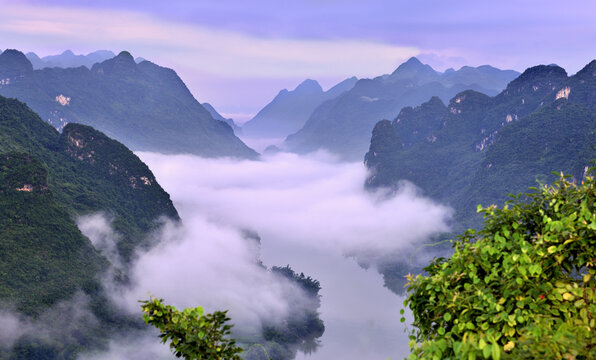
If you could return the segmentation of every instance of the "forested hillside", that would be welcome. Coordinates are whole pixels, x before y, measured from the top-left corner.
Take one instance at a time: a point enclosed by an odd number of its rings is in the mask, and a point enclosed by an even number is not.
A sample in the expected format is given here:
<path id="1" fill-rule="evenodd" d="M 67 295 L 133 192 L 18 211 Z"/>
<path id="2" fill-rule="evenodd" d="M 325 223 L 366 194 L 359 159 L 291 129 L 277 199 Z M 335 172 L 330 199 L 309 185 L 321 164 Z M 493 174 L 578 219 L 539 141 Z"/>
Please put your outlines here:
<path id="1" fill-rule="evenodd" d="M 570 174 L 579 182 L 583 178 L 595 154 L 596 136 L 595 96 L 596 92 L 596 60 L 592 62 L 575 75 L 568 77 L 562 68 L 555 66 L 538 66 L 528 69 L 497 96 L 491 97 L 472 91 L 465 91 L 452 98 L 446 107 L 437 97 L 416 108 L 405 107 L 392 122 L 380 121 L 373 130 L 370 148 L 364 160 L 371 173 L 366 184 L 369 189 L 398 186 L 399 180 L 408 180 L 419 186 L 426 195 L 454 207 L 455 213 L 453 228 L 456 233 L 470 227 L 478 227 L 482 219 L 476 213 L 476 205 L 502 204 L 507 198 L 507 194 L 521 192 L 529 187 L 554 181 L 558 177 L 551 172 Z M 386 273 L 398 273 L 399 266 L 389 265 Z"/>

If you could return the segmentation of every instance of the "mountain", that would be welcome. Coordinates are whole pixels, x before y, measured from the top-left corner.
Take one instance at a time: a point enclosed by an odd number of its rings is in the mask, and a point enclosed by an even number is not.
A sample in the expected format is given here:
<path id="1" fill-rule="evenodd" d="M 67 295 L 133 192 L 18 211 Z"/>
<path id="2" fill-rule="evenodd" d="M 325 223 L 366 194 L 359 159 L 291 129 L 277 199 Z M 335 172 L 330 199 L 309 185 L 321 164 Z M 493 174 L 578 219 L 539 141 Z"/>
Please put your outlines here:
<path id="1" fill-rule="evenodd" d="M 47 189 L 52 193 L 52 197 L 72 216 L 101 211 L 112 217 L 114 228 L 123 235 L 118 246 L 121 257 L 125 260 L 129 259 L 135 247 L 140 244 L 146 234 L 155 228 L 154 221 L 162 215 L 178 220 L 178 215 L 168 195 L 161 187 L 148 167 L 133 153 L 122 144 L 88 126 L 72 123 L 68 124 L 61 133 L 42 120 L 25 105 L 16 100 L 0 97 L 0 153 L 15 152 L 27 154 L 41 163 L 47 168 Z"/>
<path id="2" fill-rule="evenodd" d="M 202 103 L 201 105 L 210 113 L 213 118 L 213 119 L 225 122 L 227 124 L 233 129 L 235 134 L 239 134 L 241 130 L 241 128 L 235 124 L 235 122 L 230 118 L 224 118 L 211 104 L 207 103 Z"/>
<path id="3" fill-rule="evenodd" d="M 518 159 L 526 166 L 535 165 L 527 136 L 540 135 L 545 142 L 563 136 L 568 138 L 570 145 L 554 148 L 555 141 L 545 149 L 540 150 L 541 145 L 532 145 L 542 162 L 554 169 L 539 173 L 550 179 L 550 171 L 563 171 L 580 177 L 587 162 L 584 155 L 580 156 L 583 166 L 571 166 L 571 159 L 579 155 L 569 152 L 582 144 L 590 144 L 590 122 L 596 110 L 593 94 L 596 89 L 595 76 L 580 78 L 596 62 L 592 62 L 576 75 L 569 78 L 564 69 L 557 66 L 538 66 L 530 68 L 509 84 L 506 89 L 496 96 L 492 97 L 470 90 L 459 93 L 446 106 L 436 96 L 416 108 L 404 107 L 392 122 L 379 122 L 374 128 L 369 151 L 365 157 L 365 163 L 372 172 L 366 183 L 370 187 L 391 186 L 401 179 L 408 179 L 418 185 L 431 197 L 454 204 L 460 196 L 471 193 L 470 182 L 486 160 L 504 151 L 507 155 L 498 155 L 502 165 L 511 165 L 512 159 Z M 522 181 L 520 185 L 506 191 L 496 190 L 487 192 L 497 194 L 521 191 L 532 185 Z M 490 173 L 495 173 L 499 162 L 495 160 L 485 164 Z M 566 154 L 556 161 L 549 157 L 557 155 Z M 576 133 L 578 127 L 582 129 L 585 136 Z"/>
<path id="4" fill-rule="evenodd" d="M 302 129 L 289 136 L 284 144 L 286 149 L 293 152 L 305 153 L 321 149 L 326 149 L 350 160 L 361 158 L 368 148 L 371 130 L 379 120 L 393 118 L 404 106 L 416 106 L 435 96 L 444 102 L 463 90 L 471 89 L 490 95 L 496 95 L 507 83 L 519 74 L 514 71 L 505 71 L 486 66 L 481 66 L 477 68 L 463 67 L 459 70 L 452 70 L 441 74 L 413 57 L 399 66 L 392 74 L 370 79 L 360 79 L 352 89 L 333 99 L 325 102 L 314 110 Z"/>
<path id="5" fill-rule="evenodd" d="M 214 120 L 210 114 L 193 96 L 182 81 L 172 69 L 164 68 L 147 61 L 137 64 L 128 52 L 122 52 L 115 57 L 94 65 L 90 70 L 84 67 L 72 68 L 45 68 L 41 70 L 32 70 L 32 65 L 23 54 L 15 50 L 7 50 L 0 55 L 0 78 L 4 79 L 0 84 L 0 95 L 15 98 L 25 102 L 44 119 L 59 130 L 71 121 L 92 126 L 124 144 L 131 149 L 167 153 L 190 153 L 208 157 L 227 156 L 246 158 L 255 158 L 259 155 L 234 135 L 232 128 L 223 122 Z"/>
<path id="6" fill-rule="evenodd" d="M 453 207 L 455 211 L 453 230 L 457 234 L 470 227 L 478 227 L 482 222 L 476 211 L 477 203 L 486 206 L 493 204 L 502 205 L 508 197 L 504 194 L 525 192 L 528 187 L 550 183 L 558 178 L 552 172 L 569 174 L 580 182 L 596 154 L 596 60 L 592 62 L 575 75 L 568 77 L 564 69 L 557 66 L 538 66 L 530 68 L 510 83 L 504 91 L 493 97 L 469 90 L 459 93 L 445 105 L 436 97 L 415 108 L 405 107 L 392 122 L 385 120 L 376 124 L 372 134 L 369 152 L 365 155 L 365 163 L 370 172 L 366 185 L 370 190 L 382 187 L 396 188 L 401 180 L 408 180 L 417 185 L 425 195 Z M 389 283 L 402 276 L 403 264 L 389 264 L 382 270 Z"/>
<path id="7" fill-rule="evenodd" d="M 157 182 L 153 174 L 141 160 L 123 145 L 88 126 L 70 123 L 60 133 L 20 101 L 0 96 L 0 274 L 0 298 L 3 304 L 2 311 L 11 310 L 27 321 L 46 322 L 57 331 L 44 333 L 41 337 L 21 336 L 11 349 L 0 345 L 0 358 L 36 359 L 41 358 L 75 358 L 78 352 L 101 346 L 116 330 L 134 327 L 135 321 L 108 303 L 101 280 L 109 275 L 119 282 L 127 282 L 126 272 L 135 250 L 153 245 L 148 235 L 159 225 L 155 222 L 163 216 L 179 221 L 179 216 L 168 195 Z M 103 213 L 111 222 L 113 229 L 118 234 L 114 256 L 120 257 L 114 273 L 107 274 L 111 262 L 98 252 L 89 239 L 82 234 L 74 220 L 79 216 L 98 213 Z M 82 316 L 87 310 L 73 311 L 81 305 L 77 301 L 85 303 L 90 313 Z M 48 312 L 48 308 L 59 313 Z"/>
<path id="8" fill-rule="evenodd" d="M 71 50 L 67 50 L 58 55 L 51 55 L 41 58 L 32 52 L 27 53 L 26 56 L 30 61 L 36 70 L 48 67 L 71 68 L 84 66 L 90 69 L 95 64 L 112 58 L 116 55 L 112 51 L 104 50 L 100 50 L 84 55 L 75 55 Z"/>
<path id="9" fill-rule="evenodd" d="M 351 89 L 357 81 L 354 76 L 339 83 L 327 91 L 323 91 L 321 87 L 317 81 L 309 79 L 304 81 L 291 91 L 284 89 L 279 92 L 277 96 L 254 117 L 242 126 L 243 135 L 248 137 L 265 138 L 283 138 L 290 134 L 299 130 L 304 124 L 315 108 L 325 101 L 334 98 Z"/>

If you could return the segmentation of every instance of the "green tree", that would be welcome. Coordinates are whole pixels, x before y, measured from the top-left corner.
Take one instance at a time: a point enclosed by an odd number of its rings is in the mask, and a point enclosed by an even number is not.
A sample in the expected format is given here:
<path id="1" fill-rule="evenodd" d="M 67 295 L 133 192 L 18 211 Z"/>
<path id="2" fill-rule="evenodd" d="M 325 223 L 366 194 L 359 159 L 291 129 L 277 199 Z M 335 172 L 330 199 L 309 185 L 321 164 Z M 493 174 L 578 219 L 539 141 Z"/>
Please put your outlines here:
<path id="1" fill-rule="evenodd" d="M 170 347 L 177 357 L 182 357 L 188 360 L 242 360 L 238 354 L 244 350 L 235 345 L 235 340 L 229 337 L 231 326 L 226 324 L 230 319 L 226 316 L 227 311 L 217 311 L 211 314 L 204 314 L 203 307 L 187 308 L 181 311 L 170 305 L 165 305 L 162 299 L 151 298 L 147 301 L 141 301 L 144 321 L 160 330 L 160 336 L 162 344 L 170 340 Z"/>
<path id="2" fill-rule="evenodd" d="M 448 259 L 441 258 L 434 260 L 425 270 L 427 275 L 408 276 L 409 295 L 404 304 L 410 307 L 414 316 L 414 327 L 410 335 L 411 359 L 502 359 L 596 359 L 596 245 L 595 177 L 589 175 L 579 186 L 562 176 L 553 186 L 545 186 L 525 196 L 517 195 L 501 209 L 492 206 L 477 209 L 485 216 L 484 228 L 477 232 L 469 230 L 454 243 L 454 254 Z"/>

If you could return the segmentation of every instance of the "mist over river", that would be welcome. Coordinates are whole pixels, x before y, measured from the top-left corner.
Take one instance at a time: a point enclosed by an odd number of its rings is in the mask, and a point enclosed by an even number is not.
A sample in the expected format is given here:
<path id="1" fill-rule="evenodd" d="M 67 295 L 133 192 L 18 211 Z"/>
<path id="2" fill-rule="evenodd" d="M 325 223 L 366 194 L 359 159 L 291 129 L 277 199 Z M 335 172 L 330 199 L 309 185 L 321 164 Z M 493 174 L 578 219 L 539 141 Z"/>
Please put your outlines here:
<path id="1" fill-rule="evenodd" d="M 240 329 L 258 318 L 263 319 L 277 316 L 287 310 L 277 284 L 261 285 L 268 280 L 251 272 L 247 253 L 239 229 L 255 231 L 261 237 L 260 258 L 266 266 L 289 266 L 321 282 L 321 316 L 326 329 L 316 353 L 298 355 L 298 359 L 401 359 L 408 353 L 406 326 L 399 321 L 403 300 L 383 286 L 383 279 L 374 268 L 363 269 L 353 257 L 345 257 L 346 253 L 369 258 L 392 252 L 409 251 L 425 241 L 433 234 L 447 229 L 446 223 L 451 213 L 449 209 L 420 196 L 414 186 L 405 184 L 396 195 L 388 199 L 381 194 L 367 193 L 362 187 L 367 172 L 361 163 L 343 163 L 324 153 L 303 157 L 290 154 L 280 154 L 257 161 L 244 161 L 229 159 L 206 159 L 188 155 L 169 156 L 152 153 L 139 153 L 140 158 L 149 165 L 159 182 L 170 195 L 182 218 L 185 230 L 169 233 L 168 238 L 183 237 L 149 255 L 141 255 L 138 266 L 142 271 L 134 271 L 133 280 L 137 285 L 125 298 L 136 299 L 148 291 L 178 306 L 205 306 L 208 310 L 229 309 L 232 320 Z M 167 273 L 173 269 L 190 277 L 177 284 Z M 143 280 L 155 265 L 163 278 L 151 275 L 151 281 Z"/>

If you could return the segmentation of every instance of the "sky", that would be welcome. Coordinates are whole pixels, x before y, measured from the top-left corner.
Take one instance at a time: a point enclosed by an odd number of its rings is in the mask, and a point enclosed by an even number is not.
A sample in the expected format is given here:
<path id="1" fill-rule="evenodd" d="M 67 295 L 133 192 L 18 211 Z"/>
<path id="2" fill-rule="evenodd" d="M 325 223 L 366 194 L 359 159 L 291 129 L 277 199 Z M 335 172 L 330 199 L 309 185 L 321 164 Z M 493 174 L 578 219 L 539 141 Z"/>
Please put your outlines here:
<path id="1" fill-rule="evenodd" d="M 532 65 L 556 63 L 572 74 L 596 57 L 596 21 L 596 3 L 592 0 L 576 0 L 563 3 L 553 0 L 489 1 L 467 0 L 452 1 L 436 0 L 407 1 L 399 0 L 303 0 L 141 1 L 105 0 L 101 1 L 71 0 L 0 0 L 0 49 L 15 48 L 42 56 L 60 53 L 66 49 L 85 54 L 102 48 L 116 52 L 123 50 L 176 70 L 200 102 L 209 102 L 226 115 L 242 122 L 247 120 L 266 104 L 283 88 L 293 89 L 306 78 L 317 79 L 325 89 L 348 77 L 372 77 L 392 72 L 398 65 L 413 55 L 441 71 L 451 67 L 489 65 L 521 71 Z"/>

